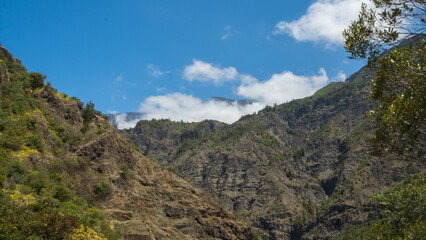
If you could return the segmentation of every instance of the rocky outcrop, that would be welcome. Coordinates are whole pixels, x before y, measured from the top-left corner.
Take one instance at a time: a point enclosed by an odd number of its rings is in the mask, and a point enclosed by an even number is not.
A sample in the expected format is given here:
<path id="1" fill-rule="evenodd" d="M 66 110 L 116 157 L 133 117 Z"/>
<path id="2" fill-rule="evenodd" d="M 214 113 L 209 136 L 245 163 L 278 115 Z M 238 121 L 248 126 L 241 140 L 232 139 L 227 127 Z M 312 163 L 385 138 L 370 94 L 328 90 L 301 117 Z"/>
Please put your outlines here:
<path id="1" fill-rule="evenodd" d="M 231 125 L 222 125 L 209 131 L 197 129 L 198 124 L 184 124 L 167 121 L 161 122 L 141 121 L 134 129 L 124 130 L 123 134 L 131 139 L 145 154 L 157 160 L 166 166 L 177 170 L 191 183 L 217 196 L 227 208 L 234 211 L 259 233 L 265 239 L 298 239 L 302 238 L 327 239 L 337 235 L 347 225 L 364 223 L 370 219 L 368 203 L 369 195 L 384 189 L 414 173 L 423 171 L 425 165 L 398 161 L 382 161 L 369 155 L 370 148 L 369 137 L 373 130 L 372 125 L 366 114 L 375 105 L 369 98 L 369 83 L 372 75 L 363 68 L 343 83 L 332 83 L 310 97 L 274 107 L 266 108 L 257 114 L 245 116 L 239 121 Z M 387 169 L 378 175 L 377 170 Z"/>
<path id="2" fill-rule="evenodd" d="M 93 140 L 79 147 L 75 154 L 89 158 L 93 163 L 92 168 L 108 176 L 109 181 L 113 183 L 114 187 L 110 196 L 102 202 L 102 207 L 116 222 L 126 224 L 129 228 L 124 238 L 129 239 L 254 239 L 255 237 L 247 226 L 238 221 L 235 216 L 223 210 L 207 195 L 189 185 L 185 180 L 166 170 L 156 163 L 144 157 L 139 153 L 132 149 L 126 140 L 111 129 Z M 120 168 L 124 164 L 130 167 L 125 174 Z"/>

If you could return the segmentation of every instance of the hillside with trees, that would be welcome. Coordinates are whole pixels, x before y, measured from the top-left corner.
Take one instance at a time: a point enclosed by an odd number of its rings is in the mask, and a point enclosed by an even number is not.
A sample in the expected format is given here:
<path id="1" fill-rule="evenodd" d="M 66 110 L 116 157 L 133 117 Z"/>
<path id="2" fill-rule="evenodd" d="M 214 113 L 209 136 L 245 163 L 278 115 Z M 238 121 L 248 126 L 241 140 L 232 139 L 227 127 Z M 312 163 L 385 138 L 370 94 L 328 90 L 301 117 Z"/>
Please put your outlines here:
<path id="1" fill-rule="evenodd" d="M 24 66 L 0 45 L 0 225 L 0 239 L 176 239 L 256 239 L 251 230 L 231 213 L 223 210 L 214 198 L 193 187 L 180 177 L 163 168 L 155 162 L 143 156 L 133 144 L 118 133 L 101 113 L 95 110 L 93 103 L 84 104 L 78 99 L 59 92 L 48 83 L 44 83 L 45 76 L 39 73 L 28 73 Z"/>

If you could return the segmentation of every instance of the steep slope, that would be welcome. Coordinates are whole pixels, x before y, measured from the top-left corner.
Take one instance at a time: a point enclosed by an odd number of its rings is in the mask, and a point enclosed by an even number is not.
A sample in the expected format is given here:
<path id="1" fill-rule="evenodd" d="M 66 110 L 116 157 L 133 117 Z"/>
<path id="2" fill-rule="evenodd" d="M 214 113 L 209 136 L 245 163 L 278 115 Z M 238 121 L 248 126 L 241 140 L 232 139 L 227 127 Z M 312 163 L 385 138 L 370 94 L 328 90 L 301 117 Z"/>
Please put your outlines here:
<path id="1" fill-rule="evenodd" d="M 105 237 L 112 239 L 124 238 L 129 239 L 255 239 L 250 229 L 229 212 L 222 210 L 212 197 L 191 186 L 188 182 L 144 156 L 126 139 L 120 135 L 90 103 L 85 106 L 77 99 L 58 92 L 49 84 L 44 84 L 42 75 L 37 73 L 27 73 L 24 67 L 4 48 L 0 45 L 0 82 L 1 90 L 0 113 L 0 194 L 0 238 L 26 239 L 31 238 L 53 239 L 67 237 L 75 238 L 83 234 L 94 239 Z"/>
<path id="2" fill-rule="evenodd" d="M 231 126 L 207 121 L 199 123 L 185 124 L 168 121 L 140 121 L 135 128 L 122 131 L 125 136 L 129 138 L 147 155 L 157 160 L 167 167 L 175 169 L 193 184 L 202 188 L 220 198 L 224 205 L 235 212 L 257 230 L 259 235 L 266 239 L 298 239 L 303 238 L 330 239 L 351 224 L 361 224 L 371 219 L 368 198 L 370 194 L 383 190 L 410 175 L 424 171 L 424 164 L 417 162 L 401 162 L 396 159 L 379 159 L 371 157 L 368 138 L 372 131 L 372 125 L 366 114 L 374 106 L 369 97 L 369 83 L 372 75 L 366 69 L 362 69 L 344 82 L 330 84 L 310 97 L 274 107 L 268 107 L 257 114 L 245 116 Z"/>

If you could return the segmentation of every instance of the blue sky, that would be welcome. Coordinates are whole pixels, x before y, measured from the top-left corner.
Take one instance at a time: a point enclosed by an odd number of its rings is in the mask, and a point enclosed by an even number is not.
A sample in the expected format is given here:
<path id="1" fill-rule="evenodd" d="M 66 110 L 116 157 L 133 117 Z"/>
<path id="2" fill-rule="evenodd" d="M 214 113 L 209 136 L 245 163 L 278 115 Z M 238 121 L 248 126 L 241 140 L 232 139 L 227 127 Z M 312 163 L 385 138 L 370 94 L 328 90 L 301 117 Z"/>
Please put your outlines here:
<path id="1" fill-rule="evenodd" d="M 111 111 L 121 112 L 138 111 L 148 112 L 147 118 L 168 118 L 176 120 L 197 121 L 206 118 L 215 118 L 229 123 L 238 119 L 240 115 L 256 111 L 264 106 L 310 95 L 317 89 L 332 81 L 339 81 L 358 70 L 364 63 L 349 60 L 343 47 L 340 33 L 347 24 L 356 17 L 361 0 L 261 1 L 246 0 L 236 1 L 183 1 L 164 0 L 126 1 L 110 0 L 94 1 L 0 0 L 0 42 L 31 71 L 41 72 L 47 75 L 47 79 L 60 91 L 79 98 L 85 102 L 92 100 L 98 110 L 107 113 Z M 259 102 L 245 110 L 237 106 L 226 106 L 208 99 L 215 96 L 236 99 L 251 98 Z"/>

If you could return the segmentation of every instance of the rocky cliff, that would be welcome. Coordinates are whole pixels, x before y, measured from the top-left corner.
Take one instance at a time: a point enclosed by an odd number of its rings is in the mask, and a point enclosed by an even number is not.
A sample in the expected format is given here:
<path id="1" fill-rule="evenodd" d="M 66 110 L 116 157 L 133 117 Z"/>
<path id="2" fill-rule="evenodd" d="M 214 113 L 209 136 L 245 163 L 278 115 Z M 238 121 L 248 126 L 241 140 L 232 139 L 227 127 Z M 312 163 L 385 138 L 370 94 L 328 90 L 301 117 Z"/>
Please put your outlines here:
<path id="1" fill-rule="evenodd" d="M 386 189 L 410 175 L 424 171 L 425 164 L 413 161 L 401 161 L 397 158 L 380 159 L 369 155 L 371 146 L 369 139 L 373 131 L 372 122 L 366 115 L 374 104 L 369 97 L 371 73 L 362 69 L 343 82 L 331 83 L 310 97 L 273 107 L 268 107 L 256 114 L 245 116 L 235 123 L 231 125 L 210 121 L 189 124 L 172 122 L 167 120 L 141 121 L 132 129 L 121 131 L 124 135 L 132 140 L 146 155 L 158 160 L 162 164 L 177 171 L 191 183 L 218 197 L 224 206 L 234 212 L 256 230 L 258 235 L 265 239 L 330 239 L 352 225 L 361 225 L 374 218 L 369 201 L 369 195 Z"/>

